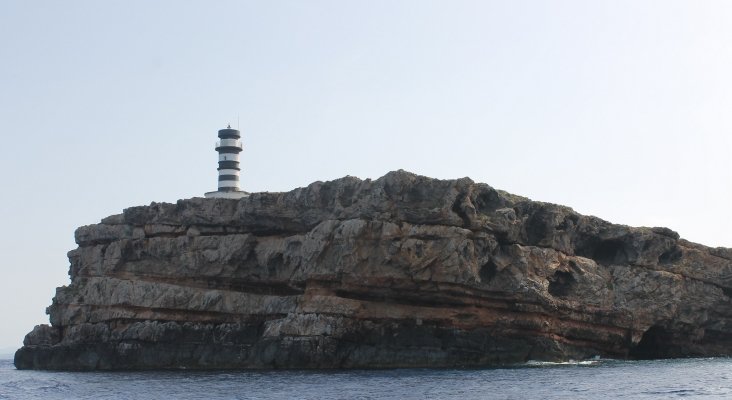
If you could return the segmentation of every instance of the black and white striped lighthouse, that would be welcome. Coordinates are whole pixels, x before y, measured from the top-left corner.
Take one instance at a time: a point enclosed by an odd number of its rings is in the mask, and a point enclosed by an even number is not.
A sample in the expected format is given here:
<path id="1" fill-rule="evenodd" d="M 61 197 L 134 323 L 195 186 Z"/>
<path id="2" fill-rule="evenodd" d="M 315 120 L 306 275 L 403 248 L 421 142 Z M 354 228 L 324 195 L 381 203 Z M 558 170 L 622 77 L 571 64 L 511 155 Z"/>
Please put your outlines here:
<path id="1" fill-rule="evenodd" d="M 209 192 L 204 195 L 208 198 L 237 198 L 246 197 L 248 193 L 240 189 L 240 171 L 239 154 L 243 149 L 240 132 L 229 125 L 226 129 L 222 129 L 218 131 L 219 140 L 217 141 L 215 149 L 218 153 L 219 157 L 218 166 L 218 190 L 215 192 Z"/>

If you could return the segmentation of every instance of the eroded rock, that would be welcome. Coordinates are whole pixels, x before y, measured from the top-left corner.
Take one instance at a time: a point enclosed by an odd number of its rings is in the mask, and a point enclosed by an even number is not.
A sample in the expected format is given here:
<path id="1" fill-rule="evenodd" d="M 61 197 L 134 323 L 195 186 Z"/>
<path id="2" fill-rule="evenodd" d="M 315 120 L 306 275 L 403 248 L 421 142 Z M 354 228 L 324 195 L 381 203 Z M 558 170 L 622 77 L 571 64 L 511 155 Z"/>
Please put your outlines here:
<path id="1" fill-rule="evenodd" d="M 341 368 L 481 366 L 521 362 L 531 359 L 554 361 L 591 357 L 634 358 L 732 355 L 732 250 L 691 244 L 667 228 L 631 228 L 576 213 L 568 207 L 530 201 L 466 179 L 436 180 L 397 170 L 374 181 L 348 177 L 329 182 L 319 182 L 285 193 L 257 193 L 239 200 L 197 198 L 129 208 L 96 224 L 76 230 L 77 249 L 69 252 L 71 285 L 59 288 L 48 310 L 52 326 L 39 326 L 29 333 L 14 360 L 18 368 L 81 370 L 188 368 Z"/>

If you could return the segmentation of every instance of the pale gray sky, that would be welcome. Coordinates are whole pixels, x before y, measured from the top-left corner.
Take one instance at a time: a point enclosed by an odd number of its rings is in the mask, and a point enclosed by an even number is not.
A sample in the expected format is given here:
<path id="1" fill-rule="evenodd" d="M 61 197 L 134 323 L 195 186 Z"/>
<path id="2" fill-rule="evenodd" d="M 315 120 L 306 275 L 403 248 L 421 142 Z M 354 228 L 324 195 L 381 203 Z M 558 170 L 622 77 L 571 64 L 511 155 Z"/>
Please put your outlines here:
<path id="1" fill-rule="evenodd" d="M 33 325 L 48 321 L 44 313 L 57 286 L 68 284 L 66 252 L 74 248 L 73 230 L 131 206 L 198 196 L 216 188 L 216 130 L 239 121 L 245 142 L 242 185 L 248 191 L 285 191 L 316 181 L 351 175 L 372 179 L 399 168 L 438 178 L 470 178 L 532 199 L 568 205 L 581 212 L 622 224 L 671 227 L 687 239 L 709 245 L 732 247 L 732 160 L 732 1 L 371 1 L 8 1 L 0 1 L 0 176 L 4 187 L 0 201 L 2 272 L 0 287 L 0 347 L 17 347 Z"/>

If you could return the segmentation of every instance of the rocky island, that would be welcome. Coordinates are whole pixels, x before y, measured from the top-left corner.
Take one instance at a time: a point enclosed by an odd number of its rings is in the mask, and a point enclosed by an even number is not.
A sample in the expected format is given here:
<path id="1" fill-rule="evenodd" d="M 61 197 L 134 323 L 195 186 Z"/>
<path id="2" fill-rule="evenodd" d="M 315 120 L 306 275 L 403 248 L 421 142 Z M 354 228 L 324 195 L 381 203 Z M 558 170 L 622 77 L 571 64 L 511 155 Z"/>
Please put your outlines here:
<path id="1" fill-rule="evenodd" d="M 59 288 L 48 311 L 51 325 L 36 325 L 14 357 L 18 369 L 85 370 L 142 369 L 359 368 L 490 366 L 537 360 L 556 361 L 596 357 L 625 359 L 732 355 L 732 249 L 711 248 L 685 241 L 668 228 L 632 228 L 576 213 L 568 207 L 532 201 L 468 179 L 437 180 L 398 170 L 373 181 L 350 177 L 314 184 L 285 193 L 256 193 L 239 200 L 198 198 L 131 208 L 75 231 L 78 248 L 69 252 L 71 284 Z"/>

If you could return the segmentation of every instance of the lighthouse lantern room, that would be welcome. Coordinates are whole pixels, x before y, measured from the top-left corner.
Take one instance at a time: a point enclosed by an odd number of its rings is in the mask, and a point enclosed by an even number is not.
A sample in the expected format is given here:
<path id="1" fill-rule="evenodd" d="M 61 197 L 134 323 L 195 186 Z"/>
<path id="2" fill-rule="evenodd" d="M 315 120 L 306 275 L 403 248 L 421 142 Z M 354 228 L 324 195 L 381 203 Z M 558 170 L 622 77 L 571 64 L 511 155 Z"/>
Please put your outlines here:
<path id="1" fill-rule="evenodd" d="M 222 129 L 218 131 L 219 140 L 217 141 L 215 149 L 218 153 L 219 158 L 218 165 L 218 190 L 214 192 L 209 192 L 205 193 L 205 198 L 225 198 L 236 199 L 248 196 L 249 193 L 240 189 L 240 171 L 239 154 L 243 149 L 240 132 L 229 125 L 226 129 Z"/>

